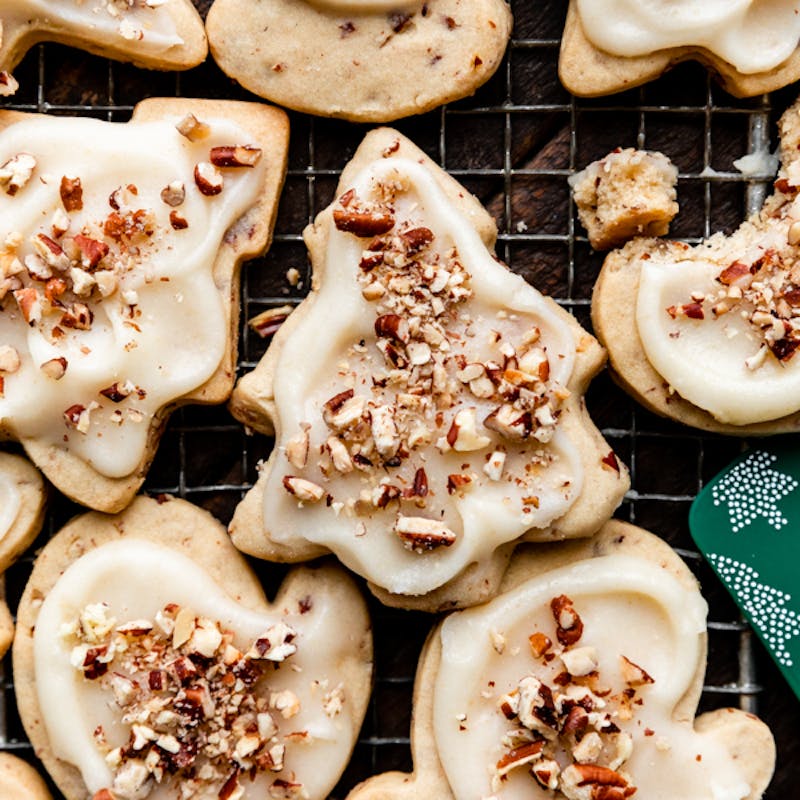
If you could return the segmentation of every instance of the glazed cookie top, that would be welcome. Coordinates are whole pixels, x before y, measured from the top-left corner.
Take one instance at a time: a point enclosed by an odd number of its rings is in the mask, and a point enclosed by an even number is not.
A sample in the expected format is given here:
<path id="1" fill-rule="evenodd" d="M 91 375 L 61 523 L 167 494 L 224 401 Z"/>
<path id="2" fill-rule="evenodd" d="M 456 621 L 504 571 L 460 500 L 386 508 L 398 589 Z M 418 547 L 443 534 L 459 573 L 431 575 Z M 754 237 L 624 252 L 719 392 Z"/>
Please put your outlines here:
<path id="1" fill-rule="evenodd" d="M 581 456 L 558 424 L 577 353 L 573 330 L 534 288 L 496 262 L 468 221 L 454 207 L 427 169 L 412 160 L 398 157 L 374 161 L 357 175 L 335 204 L 319 296 L 285 341 L 275 371 L 274 388 L 280 423 L 276 460 L 264 491 L 263 515 L 276 542 L 300 535 L 329 548 L 362 575 L 395 593 L 422 594 L 444 583 L 473 562 L 530 529 L 546 527 L 570 508 L 583 487 Z"/>
<path id="2" fill-rule="evenodd" d="M 176 780 L 202 794 L 212 789 L 215 798 L 227 783 L 236 797 L 323 797 L 335 781 L 351 749 L 351 704 L 338 665 L 352 646 L 351 638 L 342 635 L 334 600 L 322 591 L 273 612 L 254 611 L 239 604 L 187 556 L 149 542 L 126 540 L 104 544 L 70 566 L 44 601 L 37 619 L 34 648 L 39 703 L 54 756 L 78 767 L 90 794 L 109 787 L 116 797 L 173 798 Z M 251 771 L 256 780 L 238 783 L 238 773 Z"/>
<path id="3" fill-rule="evenodd" d="M 568 798 L 595 797 L 593 785 L 616 786 L 619 799 L 636 793 L 648 798 L 745 798 L 751 790 L 725 748 L 713 738 L 695 733 L 690 719 L 674 719 L 673 712 L 691 685 L 703 653 L 706 606 L 698 592 L 690 593 L 675 577 L 656 564 L 619 554 L 584 561 L 546 574 L 546 579 L 528 581 L 485 606 L 448 617 L 441 630 L 442 660 L 435 687 L 434 732 L 444 771 L 457 799 L 549 797 L 556 788 Z"/>
<path id="4" fill-rule="evenodd" d="M 74 453 L 108 478 L 129 475 L 143 459 L 154 414 L 168 403 L 202 385 L 217 370 L 229 340 L 229 320 L 212 271 L 227 229 L 258 199 L 264 180 L 264 160 L 245 129 L 220 117 L 199 121 L 192 116 L 121 125 L 88 119 L 47 118 L 23 119 L 0 132 L 0 349 L 0 426 L 15 438 L 34 438 Z"/>
<path id="5" fill-rule="evenodd" d="M 763 228 L 754 235 L 737 235 L 732 243 L 715 242 L 715 249 L 685 250 L 686 258 L 661 258 L 656 248 L 643 262 L 636 304 L 636 325 L 648 360 L 678 394 L 711 414 L 721 422 L 743 425 L 777 419 L 800 410 L 800 363 L 794 353 L 800 342 L 800 275 L 796 261 L 796 248 L 791 242 L 794 216 L 800 217 L 800 205 L 795 201 L 781 216 L 767 219 Z"/>
<path id="6" fill-rule="evenodd" d="M 800 18 L 794 3 L 776 3 L 765 0 L 627 0 L 577 0 L 577 7 L 585 34 L 592 43 L 605 52 L 626 57 L 642 56 L 668 48 L 694 45 L 703 47 L 725 60 L 743 74 L 763 73 L 780 65 L 796 50 L 800 36 Z"/>
<path id="7" fill-rule="evenodd" d="M 91 31 L 102 33 L 118 33 L 121 43 L 136 43 L 137 48 L 154 55 L 185 42 L 178 34 L 169 6 L 176 0 L 145 0 L 135 3 L 123 0 L 9 0 L 0 11 L 0 23 L 11 25 L 24 23 L 33 18 L 45 20 L 51 23 L 82 26 Z"/>

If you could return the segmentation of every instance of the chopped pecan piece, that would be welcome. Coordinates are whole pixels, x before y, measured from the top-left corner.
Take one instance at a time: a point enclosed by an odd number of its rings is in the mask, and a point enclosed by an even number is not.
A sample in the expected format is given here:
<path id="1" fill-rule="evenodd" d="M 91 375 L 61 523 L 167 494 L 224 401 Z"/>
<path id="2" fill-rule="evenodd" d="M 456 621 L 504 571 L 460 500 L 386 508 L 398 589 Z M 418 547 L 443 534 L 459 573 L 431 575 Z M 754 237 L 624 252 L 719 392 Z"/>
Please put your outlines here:
<path id="1" fill-rule="evenodd" d="M 393 215 L 387 211 L 348 210 L 336 208 L 333 212 L 334 224 L 338 230 L 351 233 L 361 238 L 365 238 L 380 235 L 389 231 L 394 227 L 395 219 Z"/>
<path id="2" fill-rule="evenodd" d="M 65 211 L 69 213 L 83 209 L 83 191 L 80 178 L 71 178 L 65 175 L 61 177 L 60 188 L 60 196 Z"/>
<path id="3" fill-rule="evenodd" d="M 220 194 L 223 188 L 224 180 L 221 172 L 212 164 L 208 162 L 200 162 L 195 166 L 194 173 L 194 180 L 201 194 L 208 196 L 214 196 Z"/>
<path id="4" fill-rule="evenodd" d="M 283 478 L 282 482 L 285 489 L 288 493 L 297 497 L 299 501 L 310 502 L 317 502 L 323 498 L 325 494 L 325 490 L 319 485 L 305 479 L 295 476 L 288 475 Z"/>
<path id="5" fill-rule="evenodd" d="M 177 123 L 176 128 L 181 135 L 193 142 L 198 141 L 208 136 L 210 128 L 207 124 L 198 120 L 194 114 L 189 113 L 185 116 Z"/>
<path id="6" fill-rule="evenodd" d="M 442 523 L 436 520 L 420 517 L 414 517 L 399 515 L 395 523 L 395 531 L 406 547 L 420 553 L 436 549 L 441 546 L 450 547 L 456 540 L 456 534 Z"/>
<path id="7" fill-rule="evenodd" d="M 80 234 L 76 234 L 73 240 L 79 249 L 81 256 L 81 262 L 84 268 L 91 270 L 97 267 L 100 261 L 108 255 L 109 251 L 109 246 L 105 243 Z"/>
<path id="8" fill-rule="evenodd" d="M 45 362 L 40 365 L 40 368 L 46 376 L 54 380 L 60 380 L 64 375 L 67 369 L 68 363 L 66 358 L 62 357 L 56 357 Z"/>
<path id="9" fill-rule="evenodd" d="M 499 777 L 503 777 L 516 768 L 527 765 L 541 758 L 544 742 L 539 740 L 518 746 L 506 752 L 496 764 L 496 770 Z"/>
<path id="10" fill-rule="evenodd" d="M 631 686 L 640 686 L 655 683 L 654 679 L 641 667 L 623 655 L 620 655 L 622 679 Z"/>
<path id="11" fill-rule="evenodd" d="M 283 323 L 293 311 L 295 307 L 288 305 L 284 305 L 263 311 L 248 321 L 250 328 L 262 338 L 267 338 L 275 334 Z"/>
<path id="12" fill-rule="evenodd" d="M 19 354 L 16 348 L 10 345 L 0 345 L 0 372 L 13 373 L 19 369 L 21 362 Z"/>
<path id="13" fill-rule="evenodd" d="M 189 224 L 187 219 L 174 210 L 171 210 L 169 216 L 170 226 L 175 230 L 184 230 L 188 228 Z"/>
<path id="14" fill-rule="evenodd" d="M 19 87 L 18 81 L 7 71 L 0 71 L 0 97 L 6 97 L 14 95 Z"/>
<path id="15" fill-rule="evenodd" d="M 583 631 L 583 622 L 575 610 L 571 599 L 565 595 L 561 595 L 552 599 L 551 604 L 551 609 L 557 626 L 556 633 L 558 641 L 564 646 L 570 646 L 574 644 L 581 638 Z"/>
<path id="16" fill-rule="evenodd" d="M 184 202 L 186 193 L 184 183 L 180 181 L 173 181 L 164 188 L 160 194 L 161 200 L 167 205 L 174 208 L 179 206 Z"/>
<path id="17" fill-rule="evenodd" d="M 5 187 L 6 194 L 13 196 L 28 183 L 37 164 L 36 159 L 31 155 L 27 153 L 20 153 L 6 161 L 0 168 L 0 186 Z"/>
<path id="18" fill-rule="evenodd" d="M 217 167 L 245 167 L 252 168 L 257 164 L 262 155 L 262 150 L 249 145 L 243 146 L 221 146 L 213 147 L 210 151 L 210 162 Z"/>

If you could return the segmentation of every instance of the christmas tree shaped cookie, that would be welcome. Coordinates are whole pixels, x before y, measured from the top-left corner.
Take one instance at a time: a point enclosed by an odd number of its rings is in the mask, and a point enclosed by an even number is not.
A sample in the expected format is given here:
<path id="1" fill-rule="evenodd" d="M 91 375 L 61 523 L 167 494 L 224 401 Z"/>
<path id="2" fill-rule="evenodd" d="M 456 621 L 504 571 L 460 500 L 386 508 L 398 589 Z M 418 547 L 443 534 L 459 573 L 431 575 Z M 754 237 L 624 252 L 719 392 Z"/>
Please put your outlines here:
<path id="1" fill-rule="evenodd" d="M 370 779 L 350 793 L 348 800 L 447 800 L 553 798 L 572 800 L 620 800 L 640 796 L 649 800 L 713 800 L 724 797 L 758 800 L 766 788 L 774 769 L 775 747 L 769 728 L 753 716 L 737 709 L 719 709 L 695 717 L 706 665 L 706 606 L 693 576 L 678 556 L 652 533 L 612 520 L 592 540 L 555 544 L 536 554 L 529 546 L 516 552 L 499 595 L 487 604 L 451 614 L 428 637 L 417 672 L 411 737 L 415 768 L 412 774 L 391 772 Z"/>
<path id="2" fill-rule="evenodd" d="M 590 535 L 613 512 L 628 486 L 627 475 L 589 418 L 581 398 L 591 378 L 603 364 L 603 351 L 572 317 L 498 262 L 492 253 L 496 227 L 477 201 L 398 132 L 382 128 L 369 134 L 342 175 L 335 202 L 304 233 L 314 268 L 314 290 L 279 330 L 261 364 L 237 385 L 232 412 L 252 428 L 276 435 L 276 447 L 230 524 L 233 540 L 243 551 L 268 559 L 295 561 L 331 551 L 368 581 L 384 602 L 432 610 L 474 603 L 491 596 L 510 552 L 521 539 L 541 541 Z"/>

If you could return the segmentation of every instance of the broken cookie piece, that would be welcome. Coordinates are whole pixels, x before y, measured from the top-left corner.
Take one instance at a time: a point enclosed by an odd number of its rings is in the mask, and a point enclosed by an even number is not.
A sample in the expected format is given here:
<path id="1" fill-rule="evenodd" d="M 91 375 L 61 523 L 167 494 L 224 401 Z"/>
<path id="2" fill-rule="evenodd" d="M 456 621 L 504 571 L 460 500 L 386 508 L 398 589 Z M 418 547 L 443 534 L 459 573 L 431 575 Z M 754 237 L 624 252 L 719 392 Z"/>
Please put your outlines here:
<path id="1" fill-rule="evenodd" d="M 765 723 L 738 709 L 718 709 L 695 717 L 706 665 L 706 607 L 695 578 L 677 554 L 653 534 L 625 523 L 610 521 L 590 540 L 552 546 L 545 555 L 526 547 L 515 552 L 498 596 L 487 604 L 452 614 L 436 627 L 426 642 L 417 671 L 412 728 L 413 774 L 386 773 L 367 780 L 350 794 L 347 800 L 377 800 L 388 797 L 515 800 L 556 797 L 565 800 L 623 800 L 627 798 L 713 800 L 720 797 L 759 798 L 768 786 L 775 764 L 775 742 Z"/>
<path id="2" fill-rule="evenodd" d="M 427 111 L 441 104 L 471 95 L 494 74 L 502 60 L 513 22 L 506 0 L 409 0 L 396 3 L 348 0 L 215 0 L 208 14 L 207 28 L 211 53 L 223 71 L 257 95 L 301 112 L 365 122 L 384 122 Z"/>
<path id="3" fill-rule="evenodd" d="M 20 631 L 14 649 L 15 688 L 20 715 L 38 756 L 67 800 L 141 800 L 180 797 L 325 800 L 335 786 L 351 754 L 367 705 L 371 682 L 372 650 L 369 619 L 363 597 L 343 571 L 331 565 L 290 572 L 273 603 L 267 602 L 263 588 L 229 540 L 223 526 L 205 512 L 182 500 L 138 498 L 119 516 L 87 514 L 72 521 L 48 543 L 36 563 L 19 608 Z"/>
<path id="4" fill-rule="evenodd" d="M 260 104 L 151 98 L 138 106 L 130 123 L 120 124 L 84 119 L 3 113 L 0 117 L 0 353 L 0 431 L 21 442 L 32 459 L 61 491 L 86 506 L 115 512 L 128 503 L 143 480 L 170 410 L 184 402 L 220 403 L 227 398 L 233 383 L 238 313 L 238 278 L 241 261 L 262 252 L 268 245 L 286 165 L 288 126 L 284 112 Z"/>
<path id="5" fill-rule="evenodd" d="M 605 250 L 620 246 L 635 236 L 662 236 L 668 234 L 669 224 L 679 210 L 676 198 L 677 168 L 662 153 L 625 148 L 615 150 L 569 178 L 580 221 L 586 230 L 592 247 L 596 250 Z"/>
<path id="6" fill-rule="evenodd" d="M 257 430 L 277 432 L 276 446 L 253 489 L 238 508 L 231 526 L 234 543 L 247 553 L 271 559 L 292 561 L 330 551 L 367 580 L 384 603 L 428 609 L 472 604 L 491 595 L 509 552 L 520 539 L 544 540 L 589 535 L 613 512 L 628 484 L 624 467 L 608 468 L 610 449 L 590 421 L 581 399 L 589 380 L 603 363 L 603 352 L 568 314 L 498 262 L 492 253 L 495 226 L 476 200 L 396 131 L 381 129 L 369 134 L 341 178 L 336 200 L 305 232 L 314 270 L 314 291 L 282 324 L 257 369 L 239 382 L 231 406 L 235 415 Z"/>

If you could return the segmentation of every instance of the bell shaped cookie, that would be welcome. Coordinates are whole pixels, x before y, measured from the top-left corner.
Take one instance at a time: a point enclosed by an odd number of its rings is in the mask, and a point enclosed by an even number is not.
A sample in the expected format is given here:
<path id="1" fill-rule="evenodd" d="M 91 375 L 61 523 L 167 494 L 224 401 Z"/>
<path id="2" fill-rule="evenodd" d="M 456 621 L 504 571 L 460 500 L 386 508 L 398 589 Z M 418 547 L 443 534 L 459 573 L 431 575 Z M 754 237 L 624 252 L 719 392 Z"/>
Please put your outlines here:
<path id="1" fill-rule="evenodd" d="M 391 3 L 384 0 L 215 0 L 207 19 L 207 32 L 213 57 L 225 73 L 256 94 L 284 106 L 307 113 L 364 122 L 384 122 L 430 110 L 442 104 L 473 94 L 499 67 L 512 29 L 511 13 L 505 0 L 406 0 Z"/>
<path id="2" fill-rule="evenodd" d="M 559 75 L 563 84 L 573 94 L 590 97 L 610 94 L 632 88 L 655 79 L 677 63 L 689 60 L 699 61 L 711 69 L 727 91 L 738 97 L 748 97 L 776 90 L 800 79 L 800 21 L 792 4 L 761 2 L 730 3 L 725 0 L 673 0 L 669 3 L 653 0 L 570 0 L 560 53 Z"/>
<path id="3" fill-rule="evenodd" d="M 283 111 L 253 103 L 153 98 L 137 106 L 132 121 L 124 124 L 0 111 L 0 435 L 20 441 L 34 462 L 58 489 L 79 503 L 111 513 L 124 507 L 142 484 L 170 410 L 186 402 L 220 403 L 229 397 L 235 369 L 240 264 L 268 246 L 287 159 L 288 124 Z"/>
<path id="4" fill-rule="evenodd" d="M 780 433 L 797 430 L 800 418 L 800 355 L 795 354 L 800 340 L 800 221 L 800 157 L 800 107 L 797 103 L 784 114 L 780 124 L 782 165 L 773 193 L 760 212 L 749 219 L 728 237 L 719 232 L 697 246 L 648 238 L 636 239 L 607 257 L 594 290 L 591 313 L 596 333 L 608 350 L 612 369 L 623 387 L 653 412 L 701 429 L 740 435 Z"/>
<path id="5" fill-rule="evenodd" d="M 278 797 L 325 800 L 350 757 L 367 705 L 373 667 L 370 624 L 363 598 L 346 574 L 335 566 L 297 569 L 288 575 L 272 603 L 216 519 L 185 501 L 139 497 L 119 516 L 90 513 L 71 521 L 40 553 L 20 604 L 14 652 L 15 689 L 22 722 L 38 755 L 67 800 L 134 798 L 152 800 L 193 796 L 248 799 Z"/>
<path id="6" fill-rule="evenodd" d="M 7 0 L 0 11 L 0 96 L 13 94 L 19 86 L 10 73 L 32 46 L 41 41 L 53 41 L 77 47 L 113 59 L 132 62 L 140 66 L 166 70 L 186 69 L 201 63 L 207 55 L 207 44 L 202 21 L 191 0 L 145 0 L 136 3 L 121 0 Z"/>
<path id="7" fill-rule="evenodd" d="M 433 630 L 422 653 L 415 686 L 412 743 L 414 774 L 386 773 L 366 781 L 348 796 L 348 800 L 413 800 L 434 797 L 444 800 L 551 798 L 562 800 L 618 800 L 640 796 L 649 800 L 714 800 L 720 797 L 759 800 L 774 769 L 775 745 L 769 729 L 755 717 L 737 709 L 720 709 L 695 717 L 706 664 L 706 608 L 695 579 L 676 553 L 655 536 L 625 523 L 610 521 L 589 541 L 554 544 L 543 553 L 527 548 L 516 552 L 499 595 L 487 604 L 451 614 Z"/>
<path id="8" fill-rule="evenodd" d="M 314 270 L 313 291 L 284 322 L 257 368 L 238 383 L 231 405 L 234 415 L 252 428 L 276 435 L 276 446 L 252 490 L 237 509 L 231 527 L 233 541 L 243 551 L 269 560 L 294 561 L 333 551 L 344 564 L 369 580 L 373 591 L 386 603 L 432 610 L 480 602 L 492 594 L 510 552 L 521 539 L 541 541 L 590 535 L 612 514 L 628 486 L 627 474 L 589 418 L 581 396 L 604 360 L 603 350 L 567 313 L 494 258 L 495 224 L 476 200 L 397 131 L 382 128 L 369 133 L 341 177 L 335 202 L 304 232 Z"/>

